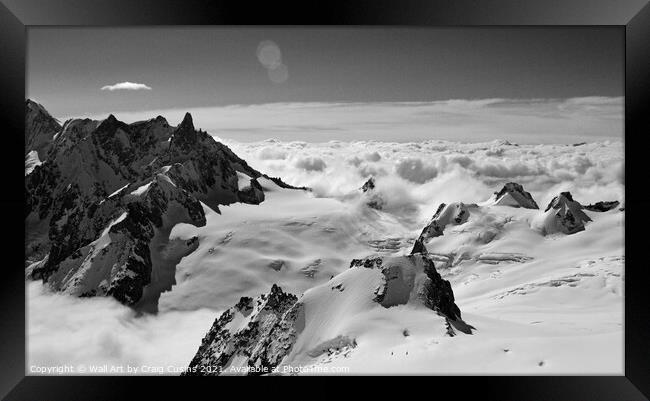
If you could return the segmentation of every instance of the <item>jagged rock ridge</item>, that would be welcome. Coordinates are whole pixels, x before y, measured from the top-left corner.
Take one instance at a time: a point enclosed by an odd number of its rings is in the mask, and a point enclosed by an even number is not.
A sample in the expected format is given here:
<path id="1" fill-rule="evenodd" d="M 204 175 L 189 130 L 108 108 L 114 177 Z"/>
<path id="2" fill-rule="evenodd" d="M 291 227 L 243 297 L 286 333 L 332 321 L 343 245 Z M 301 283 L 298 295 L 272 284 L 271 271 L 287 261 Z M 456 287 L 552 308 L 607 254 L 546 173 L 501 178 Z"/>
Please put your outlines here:
<path id="1" fill-rule="evenodd" d="M 54 289 L 81 296 L 109 295 L 126 304 L 154 311 L 161 291 L 169 290 L 174 283 L 173 271 L 178 260 L 199 245 L 194 241 L 186 244 L 168 240 L 173 225 L 183 222 L 200 226 L 205 224 L 205 217 L 201 202 L 219 213 L 219 206 L 237 202 L 258 204 L 264 200 L 264 190 L 257 180 L 261 177 L 268 178 L 283 188 L 295 188 L 252 168 L 226 146 L 216 141 L 204 131 L 195 129 L 189 112 L 177 127 L 171 127 L 163 117 L 127 124 L 110 115 L 104 120 L 74 119 L 66 121 L 57 133 L 51 135 L 55 127 L 45 109 L 28 101 L 27 118 L 34 132 L 26 132 L 26 138 L 42 138 L 41 149 L 49 149 L 42 163 L 25 176 L 26 267 L 28 276 L 43 280 Z"/>
<path id="2" fill-rule="evenodd" d="M 440 236 L 444 234 L 444 229 L 449 225 L 459 225 L 464 223 L 469 219 L 470 213 L 469 208 L 475 204 L 467 205 L 461 202 L 455 202 L 448 205 L 444 203 L 440 204 L 430 222 L 425 226 L 420 235 L 415 242 L 411 254 L 422 253 L 426 253 L 425 241 Z"/>
<path id="3" fill-rule="evenodd" d="M 217 318 L 204 338 L 195 356 L 190 363 L 186 375 L 199 375 L 244 374 L 256 375 L 270 373 L 290 350 L 297 334 L 295 325 L 300 307 L 297 303 L 298 298 L 294 295 L 283 292 L 277 285 L 273 285 L 269 294 L 264 294 L 253 299 L 249 297 L 242 297 L 238 303 L 224 312 Z"/>
<path id="4" fill-rule="evenodd" d="M 53 137 L 61 130 L 61 126 L 57 120 L 51 116 L 43 106 L 31 100 L 26 100 L 25 105 L 26 109 L 25 120 L 25 155 L 32 151 L 36 152 L 40 160 L 44 161 L 50 148 Z"/>

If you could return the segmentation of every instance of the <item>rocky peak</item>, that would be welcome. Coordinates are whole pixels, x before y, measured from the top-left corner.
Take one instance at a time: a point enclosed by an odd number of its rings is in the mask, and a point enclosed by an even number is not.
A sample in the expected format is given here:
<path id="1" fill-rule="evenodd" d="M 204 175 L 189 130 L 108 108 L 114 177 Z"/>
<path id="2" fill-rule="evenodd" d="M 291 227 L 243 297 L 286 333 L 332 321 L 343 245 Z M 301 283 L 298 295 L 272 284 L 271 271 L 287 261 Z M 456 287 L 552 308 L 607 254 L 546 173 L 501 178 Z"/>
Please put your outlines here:
<path id="1" fill-rule="evenodd" d="M 178 127 L 172 128 L 162 116 L 126 125 L 111 114 L 105 120 L 75 119 L 67 121 L 52 142 L 48 160 L 36 166 L 25 178 L 25 209 L 26 229 L 31 235 L 26 241 L 26 263 L 31 266 L 32 277 L 43 279 L 51 288 L 73 294 L 111 296 L 128 305 L 138 305 L 146 301 L 148 310 L 154 310 L 161 291 L 171 287 L 174 268 L 186 251 L 194 249 L 199 243 L 169 245 L 168 229 L 181 222 L 197 225 L 205 225 L 205 216 L 201 201 L 218 212 L 218 205 L 240 202 L 256 204 L 264 201 L 264 189 L 256 179 L 263 175 L 203 131 L 195 130 L 189 112 Z M 27 101 L 27 119 L 36 112 L 46 116 L 41 107 Z M 250 184 L 240 191 L 238 184 L 239 171 L 250 177 Z M 152 261 L 150 247 L 160 248 L 171 247 Z M 107 252 L 95 253 L 98 240 Z M 126 213 L 119 224 L 113 221 Z M 32 124 L 32 129 L 40 130 L 41 125 Z M 278 291 L 272 291 L 271 296 L 274 301 Z M 113 232 L 120 237 L 113 242 Z M 273 179 L 279 185 L 284 183 L 278 179 Z M 171 146 L 167 144 L 167 138 L 171 138 Z M 294 188 L 285 184 L 283 188 Z"/>
<path id="2" fill-rule="evenodd" d="M 374 177 L 370 177 L 361 187 L 362 195 L 365 199 L 365 204 L 369 207 L 378 210 L 382 210 L 385 204 L 383 197 L 379 193 L 375 192 L 376 184 Z"/>
<path id="3" fill-rule="evenodd" d="M 547 206 L 545 212 L 552 208 L 557 209 L 564 207 L 568 205 L 576 205 L 577 208 L 582 209 L 582 205 L 574 201 L 574 200 L 570 192 L 561 192 L 559 195 L 555 196 Z"/>
<path id="4" fill-rule="evenodd" d="M 417 299 L 428 308 L 443 316 L 447 321 L 449 335 L 454 335 L 454 328 L 467 334 L 471 334 L 473 327 L 462 321 L 460 308 L 455 304 L 454 295 L 449 281 L 443 279 L 437 271 L 434 262 L 424 254 L 414 254 L 406 256 L 374 258 L 353 261 L 352 265 L 357 268 L 380 269 L 384 277 L 384 284 L 375 291 L 375 301 L 386 307 L 410 303 Z"/>
<path id="5" fill-rule="evenodd" d="M 249 375 L 271 374 L 273 370 L 291 350 L 297 338 L 296 322 L 302 308 L 296 296 L 285 292 L 274 283 L 269 294 L 264 294 L 254 298 L 242 297 L 238 303 L 224 312 L 217 318 L 204 338 L 185 375 L 226 375 L 230 374 Z"/>
<path id="6" fill-rule="evenodd" d="M 370 177 L 362 186 L 363 187 L 360 188 L 363 193 L 373 190 L 375 187 L 375 182 L 374 177 Z"/>
<path id="7" fill-rule="evenodd" d="M 193 122 L 193 118 L 189 112 L 186 112 L 182 121 L 177 128 L 177 129 L 186 130 L 191 130 L 191 131 L 195 130 Z"/>
<path id="8" fill-rule="evenodd" d="M 494 193 L 493 198 L 493 205 L 520 207 L 531 209 L 539 209 L 539 207 L 532 197 L 530 193 L 524 190 L 523 186 L 517 183 L 511 182 L 505 184 L 503 188 L 499 191 Z"/>
<path id="9" fill-rule="evenodd" d="M 419 253 L 426 253 L 426 248 L 423 244 L 428 240 L 443 235 L 445 228 L 449 225 L 459 225 L 464 223 L 468 220 L 470 213 L 468 206 L 462 202 L 453 202 L 448 205 L 444 203 L 440 204 L 434 215 L 428 224 L 424 227 L 411 252 L 412 254 Z"/>
<path id="10" fill-rule="evenodd" d="M 168 147 L 167 141 L 170 139 L 174 128 L 170 126 L 167 120 L 161 116 L 157 116 L 156 118 L 148 120 L 131 123 L 129 126 L 136 136 L 136 141 L 139 145 L 141 144 L 147 146 L 151 144 L 164 142 L 165 147 Z"/>
<path id="11" fill-rule="evenodd" d="M 545 235 L 556 233 L 572 234 L 584 230 L 586 223 L 592 221 L 591 218 L 584 213 L 582 205 L 578 202 L 573 200 L 572 195 L 568 192 L 563 192 L 553 198 L 546 208 L 542 217 L 542 230 Z"/>
<path id="12" fill-rule="evenodd" d="M 103 119 L 103 123 L 112 124 L 116 124 L 118 121 L 116 117 L 112 114 L 108 114 L 110 115 L 104 120 Z"/>
<path id="13" fill-rule="evenodd" d="M 107 118 L 99 122 L 93 133 L 94 136 L 98 137 L 101 141 L 105 142 L 114 140 L 116 135 L 116 130 L 122 129 L 126 132 L 131 133 L 128 125 L 116 119 L 116 117 L 111 113 Z"/>
<path id="14" fill-rule="evenodd" d="M 25 104 L 26 109 L 25 120 L 25 154 L 35 151 L 41 161 L 45 160 L 54 136 L 61 130 L 61 126 L 58 121 L 49 114 L 42 105 L 28 99 Z"/>
<path id="15" fill-rule="evenodd" d="M 192 150 L 192 148 L 196 147 L 200 139 L 204 139 L 208 135 L 200 131 L 195 130 L 192 117 L 190 113 L 186 113 L 182 121 L 173 132 L 170 146 L 170 150 L 174 150 L 179 149 L 183 152 L 187 152 Z"/>

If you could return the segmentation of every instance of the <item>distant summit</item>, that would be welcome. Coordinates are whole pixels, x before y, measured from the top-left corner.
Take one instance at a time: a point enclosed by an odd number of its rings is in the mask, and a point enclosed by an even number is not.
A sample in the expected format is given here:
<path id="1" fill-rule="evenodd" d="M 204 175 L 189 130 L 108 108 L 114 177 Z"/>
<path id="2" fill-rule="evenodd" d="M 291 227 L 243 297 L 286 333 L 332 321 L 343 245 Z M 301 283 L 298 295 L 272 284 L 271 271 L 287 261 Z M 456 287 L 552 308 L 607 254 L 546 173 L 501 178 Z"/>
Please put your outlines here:
<path id="1" fill-rule="evenodd" d="M 375 192 L 376 185 L 374 177 L 370 177 L 362 186 L 360 189 L 364 195 L 366 199 L 365 203 L 369 207 L 377 210 L 381 210 L 385 207 L 385 202 L 381 195 Z"/>
<path id="2" fill-rule="evenodd" d="M 510 182 L 505 184 L 503 188 L 499 191 L 494 193 L 493 197 L 491 199 L 491 204 L 499 206 L 504 206 L 519 207 L 531 209 L 539 209 L 539 207 L 529 192 L 525 191 L 522 185 L 512 182 Z"/>
<path id="3" fill-rule="evenodd" d="M 554 197 L 545 209 L 542 219 L 542 232 L 546 235 L 560 232 L 566 234 L 573 234 L 584 230 L 586 223 L 593 220 L 584 213 L 582 205 L 574 200 L 570 192 L 562 192 Z"/>
<path id="4" fill-rule="evenodd" d="M 25 103 L 25 153 L 26 155 L 34 151 L 40 161 L 44 161 L 50 148 L 53 138 L 62 128 L 58 121 L 49 114 L 42 105 L 28 99 Z"/>
<path id="5" fill-rule="evenodd" d="M 459 225 L 465 223 L 469 218 L 470 214 L 468 206 L 461 202 L 454 202 L 448 205 L 444 203 L 440 204 L 434 215 L 428 224 L 425 226 L 420 235 L 415 242 L 411 254 L 423 253 L 427 253 L 427 250 L 424 244 L 431 238 L 442 236 L 446 227 L 449 225 Z"/>
<path id="6" fill-rule="evenodd" d="M 374 189 L 375 187 L 375 182 L 374 177 L 370 177 L 362 186 L 360 189 L 364 193 Z"/>

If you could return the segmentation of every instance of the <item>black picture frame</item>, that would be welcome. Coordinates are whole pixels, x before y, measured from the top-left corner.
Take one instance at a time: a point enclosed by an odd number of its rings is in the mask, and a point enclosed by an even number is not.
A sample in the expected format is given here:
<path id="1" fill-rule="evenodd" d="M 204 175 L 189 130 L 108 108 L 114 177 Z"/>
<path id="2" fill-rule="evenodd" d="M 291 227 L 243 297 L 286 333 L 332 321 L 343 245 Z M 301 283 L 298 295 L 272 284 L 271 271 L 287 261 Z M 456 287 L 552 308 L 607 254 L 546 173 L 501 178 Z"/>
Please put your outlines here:
<path id="1" fill-rule="evenodd" d="M 0 0 L 0 112 L 2 116 L 3 185 L 0 194 L 0 207 L 6 223 L 2 242 L 4 266 L 0 278 L 1 315 L 0 344 L 0 395 L 9 400 L 98 399 L 118 400 L 132 397 L 134 386 L 146 388 L 150 398 L 154 393 L 167 394 L 170 386 L 185 392 L 198 386 L 214 389 L 224 386 L 205 380 L 187 385 L 170 378 L 96 377 L 47 377 L 25 376 L 25 283 L 22 254 L 24 221 L 17 211 L 24 208 L 23 142 L 26 56 L 26 27 L 37 26 L 255 25 L 351 25 L 454 26 L 616 26 L 625 31 L 625 178 L 629 184 L 625 186 L 626 223 L 625 228 L 625 376 L 547 376 L 427 377 L 420 390 L 425 394 L 444 394 L 436 389 L 441 385 L 455 391 L 453 397 L 470 395 L 487 399 L 544 400 L 558 399 L 577 400 L 641 400 L 650 398 L 650 294 L 648 290 L 647 231 L 650 226 L 650 197 L 648 193 L 646 136 L 650 134 L 650 7 L 647 0 L 412 0 L 332 1 L 313 3 L 246 2 L 150 0 Z M 267 386 L 244 386 L 234 383 L 227 386 L 243 387 L 247 397 L 254 388 L 270 393 L 277 392 L 279 388 Z"/>

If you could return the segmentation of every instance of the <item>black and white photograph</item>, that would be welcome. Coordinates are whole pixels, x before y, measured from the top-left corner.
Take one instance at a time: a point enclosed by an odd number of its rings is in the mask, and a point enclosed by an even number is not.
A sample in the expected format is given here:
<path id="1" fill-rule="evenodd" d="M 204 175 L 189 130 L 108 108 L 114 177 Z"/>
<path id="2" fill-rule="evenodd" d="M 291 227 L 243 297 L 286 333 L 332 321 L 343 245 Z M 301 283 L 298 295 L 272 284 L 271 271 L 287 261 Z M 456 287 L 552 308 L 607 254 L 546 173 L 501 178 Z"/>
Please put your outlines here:
<path id="1" fill-rule="evenodd" d="M 625 32 L 615 27 L 219 26 L 67 27 L 34 26 L 26 34 L 24 187 L 26 366 L 27 376 L 415 375 L 624 375 L 625 199 Z"/>

